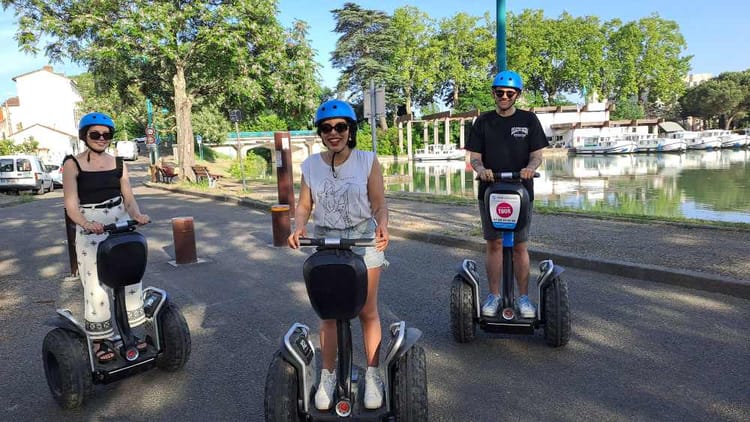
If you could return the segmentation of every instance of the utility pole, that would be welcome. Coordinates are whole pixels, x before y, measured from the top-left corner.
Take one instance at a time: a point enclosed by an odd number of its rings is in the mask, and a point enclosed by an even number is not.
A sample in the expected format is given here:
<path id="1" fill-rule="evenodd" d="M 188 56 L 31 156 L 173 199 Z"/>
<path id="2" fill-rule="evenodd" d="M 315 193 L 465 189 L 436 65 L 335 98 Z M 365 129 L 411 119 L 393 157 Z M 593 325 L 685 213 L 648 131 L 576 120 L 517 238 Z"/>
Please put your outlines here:
<path id="1" fill-rule="evenodd" d="M 497 24 L 496 33 L 496 61 L 497 73 L 504 71 L 507 67 L 506 52 L 506 0 L 497 0 L 496 20 Z"/>

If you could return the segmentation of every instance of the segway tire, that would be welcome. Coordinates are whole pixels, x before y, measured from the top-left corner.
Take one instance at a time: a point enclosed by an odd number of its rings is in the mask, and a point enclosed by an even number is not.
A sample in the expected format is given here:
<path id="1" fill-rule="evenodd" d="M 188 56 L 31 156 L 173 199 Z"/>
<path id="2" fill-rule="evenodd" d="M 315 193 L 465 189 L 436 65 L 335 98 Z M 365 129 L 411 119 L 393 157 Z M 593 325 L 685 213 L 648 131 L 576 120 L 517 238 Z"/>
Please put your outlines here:
<path id="1" fill-rule="evenodd" d="M 428 422 L 428 407 L 426 361 L 424 349 L 420 345 L 416 344 L 397 360 L 394 368 L 392 389 L 393 405 L 393 412 L 397 421 L 408 422 Z"/>
<path id="2" fill-rule="evenodd" d="M 455 340 L 460 343 L 466 343 L 474 340 L 476 333 L 476 323 L 474 317 L 475 312 L 473 294 L 471 287 L 466 283 L 460 275 L 456 275 L 452 281 L 450 299 L 450 311 L 451 331 Z"/>
<path id="3" fill-rule="evenodd" d="M 86 339 L 79 334 L 60 328 L 55 328 L 44 337 L 42 355 L 47 383 L 55 401 L 64 409 L 73 409 L 82 405 L 93 392 L 93 382 Z"/>
<path id="4" fill-rule="evenodd" d="M 569 340 L 571 330 L 570 309 L 567 283 L 560 276 L 556 276 L 545 290 L 544 299 L 545 306 L 544 309 L 544 338 L 547 345 L 551 347 L 560 347 L 566 345 Z"/>
<path id="5" fill-rule="evenodd" d="M 158 315 L 161 334 L 160 342 L 163 349 L 156 359 L 156 363 L 157 367 L 163 370 L 171 372 L 176 371 L 185 366 L 189 359 L 191 351 L 191 338 L 188 326 L 177 305 L 168 299 Z"/>
<path id="6" fill-rule="evenodd" d="M 298 404 L 298 382 L 296 369 L 282 357 L 281 353 L 277 351 L 274 356 L 268 370 L 265 385 L 265 397 L 264 401 L 265 417 L 265 422 L 299 422 L 303 420 L 300 415 Z"/>

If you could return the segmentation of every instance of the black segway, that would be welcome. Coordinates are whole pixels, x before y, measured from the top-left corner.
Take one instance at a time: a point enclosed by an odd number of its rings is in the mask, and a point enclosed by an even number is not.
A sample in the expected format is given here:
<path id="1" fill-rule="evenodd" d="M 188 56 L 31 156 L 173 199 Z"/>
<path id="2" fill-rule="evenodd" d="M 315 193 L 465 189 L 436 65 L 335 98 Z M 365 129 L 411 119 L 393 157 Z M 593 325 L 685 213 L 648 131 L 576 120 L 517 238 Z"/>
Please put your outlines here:
<path id="1" fill-rule="evenodd" d="M 191 351 L 191 340 L 188 327 L 176 304 L 169 299 L 166 291 L 153 287 L 143 289 L 144 311 L 147 319 L 143 326 L 143 336 L 147 346 L 144 351 L 138 349 L 135 336 L 129 325 L 125 303 L 125 291 L 127 286 L 140 281 L 145 271 L 147 260 L 147 244 L 144 236 L 135 231 L 136 221 L 129 220 L 107 225 L 104 230 L 111 234 L 98 245 L 97 260 L 98 275 L 101 282 L 113 291 L 112 299 L 118 336 L 107 341 L 108 348 L 116 352 L 114 360 L 104 363 L 96 359 L 92 339 L 88 337 L 81 323 L 76 320 L 69 309 L 58 309 L 56 317 L 49 323 L 55 327 L 44 338 L 42 355 L 47 382 L 54 399 L 61 407 L 69 409 L 79 407 L 92 394 L 94 384 L 107 384 L 155 367 L 174 372 L 186 365 Z"/>
<path id="2" fill-rule="evenodd" d="M 480 310 L 480 280 L 475 260 L 464 259 L 451 285 L 450 306 L 451 331 L 455 340 L 461 343 L 472 341 L 475 337 L 477 324 L 485 331 L 515 334 L 534 334 L 536 329 L 543 329 L 546 344 L 552 347 L 561 347 L 568 343 L 571 329 L 567 282 L 562 278 L 563 268 L 555 265 L 550 259 L 541 261 L 539 265 L 540 273 L 536 281 L 539 300 L 536 315 L 532 318 L 522 318 L 515 305 L 513 259 L 514 230 L 524 228 L 528 223 L 527 212 L 529 205 L 529 195 L 522 183 L 518 172 L 494 173 L 495 182 L 485 190 L 484 201 L 486 209 L 481 211 L 489 214 L 493 227 L 502 232 L 503 240 L 502 296 L 501 309 L 496 316 L 482 316 Z"/>
<path id="3" fill-rule="evenodd" d="M 332 410 L 321 411 L 315 408 L 313 399 L 318 381 L 319 373 L 309 327 L 300 323 L 293 324 L 283 337 L 279 351 L 275 353 L 268 371 L 265 387 L 265 420 L 274 422 L 287 421 L 338 421 L 342 420 L 419 422 L 428 420 L 426 361 L 424 350 L 417 342 L 422 334 L 420 330 L 409 326 L 403 321 L 392 324 L 389 330 L 390 336 L 383 365 L 384 404 L 380 409 L 370 410 L 364 408 L 364 370 L 352 364 L 352 345 L 350 320 L 357 317 L 367 299 L 367 269 L 362 257 L 351 252 L 351 246 L 370 246 L 374 244 L 371 239 L 302 239 L 299 243 L 306 246 L 318 246 L 318 250 L 304 262 L 303 272 L 309 299 L 320 319 L 336 319 L 338 344 L 337 383 Z"/>

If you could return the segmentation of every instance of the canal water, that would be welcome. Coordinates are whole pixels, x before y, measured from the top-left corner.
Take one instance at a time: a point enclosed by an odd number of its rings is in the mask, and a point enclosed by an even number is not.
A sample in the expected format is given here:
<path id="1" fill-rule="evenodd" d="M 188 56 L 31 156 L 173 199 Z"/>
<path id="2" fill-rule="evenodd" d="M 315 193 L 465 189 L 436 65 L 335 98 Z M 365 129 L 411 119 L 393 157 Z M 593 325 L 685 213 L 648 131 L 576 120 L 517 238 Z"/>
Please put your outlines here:
<path id="1" fill-rule="evenodd" d="M 545 160 L 539 170 L 541 177 L 535 180 L 535 203 L 549 206 L 653 216 L 678 217 L 718 221 L 750 223 L 750 149 L 737 150 L 693 151 L 682 153 L 609 155 L 603 156 L 570 156 L 559 153 L 545 154 Z M 442 195 L 454 195 L 476 198 L 478 185 L 468 164 L 462 161 L 411 162 L 403 161 L 383 162 L 387 191 L 419 192 Z"/>

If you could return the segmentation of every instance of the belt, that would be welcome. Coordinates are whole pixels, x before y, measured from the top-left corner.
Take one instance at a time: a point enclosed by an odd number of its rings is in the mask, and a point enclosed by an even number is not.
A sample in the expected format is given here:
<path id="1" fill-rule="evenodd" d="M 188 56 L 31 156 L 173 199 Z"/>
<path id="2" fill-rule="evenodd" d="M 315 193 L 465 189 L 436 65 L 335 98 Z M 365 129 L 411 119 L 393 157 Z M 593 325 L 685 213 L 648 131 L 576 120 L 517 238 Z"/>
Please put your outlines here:
<path id="1" fill-rule="evenodd" d="M 111 208 L 116 206 L 122 203 L 122 197 L 118 197 L 117 199 L 111 200 L 104 203 L 99 204 L 95 205 L 82 204 L 81 207 L 84 208 L 94 209 Z"/>

